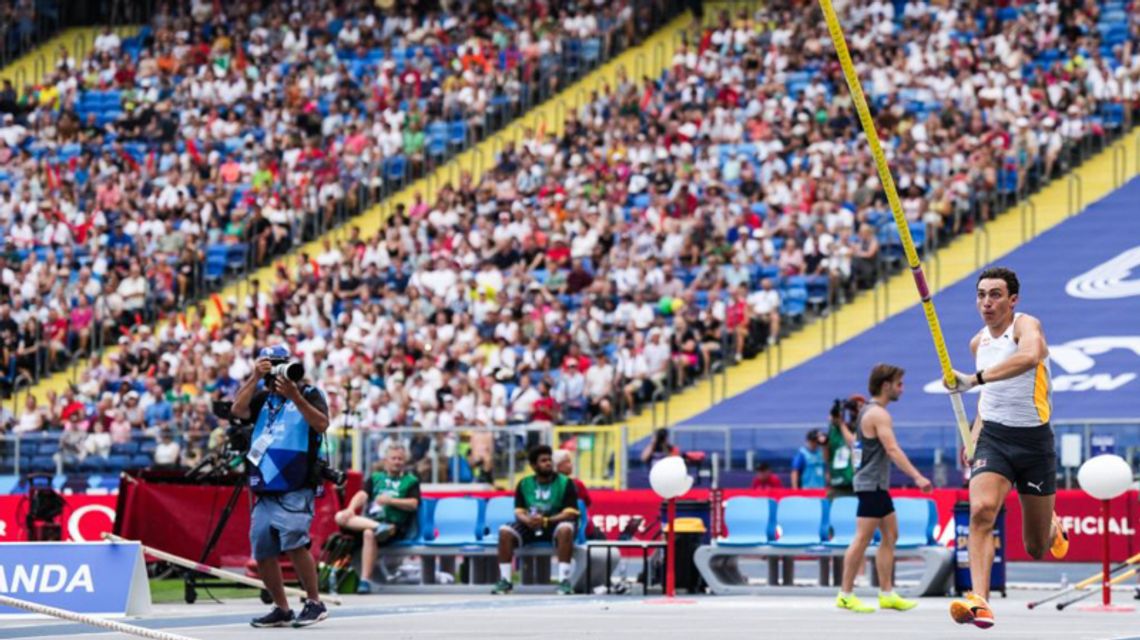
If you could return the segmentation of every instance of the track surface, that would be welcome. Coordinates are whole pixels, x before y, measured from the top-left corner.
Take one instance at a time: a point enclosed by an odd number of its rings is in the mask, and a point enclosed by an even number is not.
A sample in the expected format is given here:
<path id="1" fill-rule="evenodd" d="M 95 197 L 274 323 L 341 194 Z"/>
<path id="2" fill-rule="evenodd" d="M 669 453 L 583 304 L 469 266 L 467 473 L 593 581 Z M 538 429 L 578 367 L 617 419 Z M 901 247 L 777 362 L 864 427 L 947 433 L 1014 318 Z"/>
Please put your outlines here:
<path id="1" fill-rule="evenodd" d="M 1100 613 L 1046 608 L 1029 612 L 1024 605 L 1047 592 L 1018 590 L 994 602 L 998 625 L 988 632 L 954 625 L 947 615 L 948 598 L 924 598 L 917 609 L 904 613 L 890 611 L 859 615 L 835 609 L 831 599 L 793 595 L 761 598 L 700 596 L 665 605 L 660 597 L 621 596 L 593 597 L 438 595 L 381 595 L 348 597 L 343 607 L 332 608 L 329 620 L 305 630 L 254 630 L 247 625 L 248 619 L 266 610 L 256 599 L 221 604 L 159 605 L 148 619 L 127 621 L 142 626 L 167 630 L 200 639 L 250 639 L 270 636 L 304 637 L 473 638 L 593 637 L 598 638 L 842 638 L 854 633 L 876 640 L 924 638 L 1062 638 L 1069 639 L 1140 638 L 1140 613 Z M 79 635 L 103 638 L 126 638 L 75 625 L 25 621 L 0 624 L 0 638 L 64 639 Z M 1117 593 L 1117 602 L 1134 603 L 1126 594 Z"/>

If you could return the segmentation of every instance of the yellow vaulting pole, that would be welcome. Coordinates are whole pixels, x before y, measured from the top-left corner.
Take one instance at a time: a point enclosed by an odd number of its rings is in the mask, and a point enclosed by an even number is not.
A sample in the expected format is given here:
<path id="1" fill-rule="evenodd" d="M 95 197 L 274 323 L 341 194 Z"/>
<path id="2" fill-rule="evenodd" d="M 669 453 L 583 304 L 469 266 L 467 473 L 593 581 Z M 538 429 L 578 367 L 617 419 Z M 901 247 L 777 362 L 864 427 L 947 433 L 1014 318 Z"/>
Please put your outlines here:
<path id="1" fill-rule="evenodd" d="M 895 185 L 848 49 L 842 29 L 830 0 L 819 0 L 821 7 L 862 127 L 867 139 L 903 245 L 905 255 L 922 302 L 924 312 L 941 368 L 944 382 L 948 388 L 956 388 L 957 382 L 954 376 L 951 362 L 932 297 L 907 222 L 903 213 Z M 973 457 L 973 443 L 970 434 L 970 428 L 960 392 L 952 392 L 950 396 L 955 417 L 968 457 Z"/>

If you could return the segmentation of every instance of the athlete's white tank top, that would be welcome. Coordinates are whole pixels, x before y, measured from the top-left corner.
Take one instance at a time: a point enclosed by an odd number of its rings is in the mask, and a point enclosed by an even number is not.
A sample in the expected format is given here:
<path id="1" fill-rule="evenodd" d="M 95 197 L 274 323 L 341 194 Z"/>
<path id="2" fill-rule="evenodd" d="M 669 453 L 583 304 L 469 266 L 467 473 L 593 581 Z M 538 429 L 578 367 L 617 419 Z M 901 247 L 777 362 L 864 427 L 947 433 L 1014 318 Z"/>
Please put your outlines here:
<path id="1" fill-rule="evenodd" d="M 1035 427 L 1043 425 L 1050 420 L 1052 404 L 1051 373 L 1048 356 L 1034 368 L 1010 379 L 985 383 L 981 388 L 981 397 L 979 411 L 982 419 L 1010 427 Z M 1014 340 L 1014 325 L 1021 313 L 1014 315 L 1014 322 L 997 338 L 992 337 L 988 328 L 982 328 L 976 355 L 976 367 L 979 371 L 1009 359 L 1017 351 L 1017 344 Z"/>

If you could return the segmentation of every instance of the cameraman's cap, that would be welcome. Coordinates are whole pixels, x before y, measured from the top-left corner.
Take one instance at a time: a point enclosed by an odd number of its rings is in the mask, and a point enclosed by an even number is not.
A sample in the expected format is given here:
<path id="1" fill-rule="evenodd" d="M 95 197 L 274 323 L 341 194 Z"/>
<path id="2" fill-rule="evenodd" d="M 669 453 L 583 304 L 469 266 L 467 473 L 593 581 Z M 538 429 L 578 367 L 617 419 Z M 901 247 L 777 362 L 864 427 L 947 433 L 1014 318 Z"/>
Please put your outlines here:
<path id="1" fill-rule="evenodd" d="M 259 359 L 263 358 L 273 361 L 288 361 L 291 355 L 288 349 L 283 344 L 270 347 L 266 347 L 261 350 L 258 355 Z"/>
<path id="2" fill-rule="evenodd" d="M 807 433 L 806 440 L 817 440 L 823 435 L 820 430 L 816 429 L 812 429 Z"/>

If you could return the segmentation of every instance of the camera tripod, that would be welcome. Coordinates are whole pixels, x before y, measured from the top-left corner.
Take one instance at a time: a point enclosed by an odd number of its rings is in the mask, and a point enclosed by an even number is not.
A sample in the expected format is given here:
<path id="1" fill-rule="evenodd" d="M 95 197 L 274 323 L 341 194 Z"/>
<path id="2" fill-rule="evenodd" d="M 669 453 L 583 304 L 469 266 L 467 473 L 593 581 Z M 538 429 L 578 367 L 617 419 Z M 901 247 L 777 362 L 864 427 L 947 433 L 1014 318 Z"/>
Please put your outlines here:
<path id="1" fill-rule="evenodd" d="M 216 451 L 204 459 L 187 473 L 187 478 L 212 484 L 223 485 L 233 484 L 233 490 L 230 494 L 225 505 L 198 558 L 199 563 L 204 565 L 220 539 L 245 487 L 244 475 L 230 472 L 235 465 L 226 463 Z M 213 580 L 207 580 L 205 575 L 192 571 L 187 571 L 184 575 L 184 601 L 192 605 L 197 599 L 197 587 L 222 586 L 243 586 L 235 583 Z M 261 600 L 267 604 L 273 601 L 266 591 L 262 589 Z M 203 473 L 207 466 L 209 470 Z"/>

